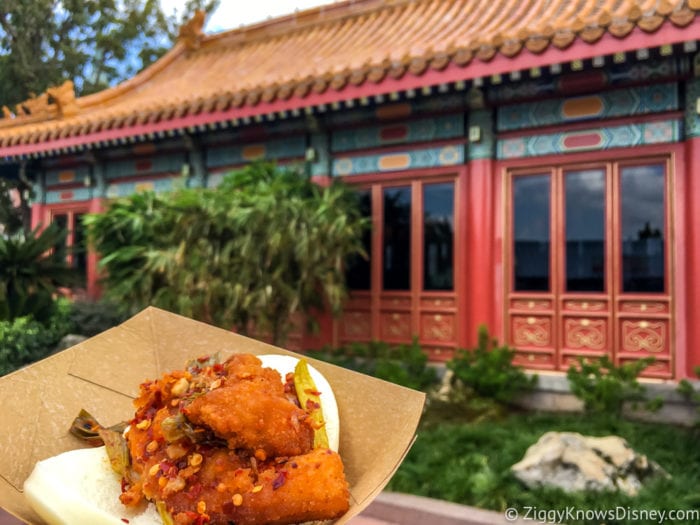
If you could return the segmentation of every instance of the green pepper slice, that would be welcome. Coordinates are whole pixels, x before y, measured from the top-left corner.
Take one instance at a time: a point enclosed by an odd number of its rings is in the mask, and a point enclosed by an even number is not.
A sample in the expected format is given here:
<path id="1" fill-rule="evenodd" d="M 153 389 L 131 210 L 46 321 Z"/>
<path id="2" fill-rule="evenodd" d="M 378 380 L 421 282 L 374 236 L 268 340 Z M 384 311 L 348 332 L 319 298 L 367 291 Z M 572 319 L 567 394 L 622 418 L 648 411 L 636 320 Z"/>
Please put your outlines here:
<path id="1" fill-rule="evenodd" d="M 329 443 L 322 412 L 321 405 L 320 394 L 309 371 L 307 361 L 301 358 L 295 366 L 294 375 L 294 385 L 301 407 L 309 413 L 313 423 L 314 431 L 314 448 L 329 448 Z"/>

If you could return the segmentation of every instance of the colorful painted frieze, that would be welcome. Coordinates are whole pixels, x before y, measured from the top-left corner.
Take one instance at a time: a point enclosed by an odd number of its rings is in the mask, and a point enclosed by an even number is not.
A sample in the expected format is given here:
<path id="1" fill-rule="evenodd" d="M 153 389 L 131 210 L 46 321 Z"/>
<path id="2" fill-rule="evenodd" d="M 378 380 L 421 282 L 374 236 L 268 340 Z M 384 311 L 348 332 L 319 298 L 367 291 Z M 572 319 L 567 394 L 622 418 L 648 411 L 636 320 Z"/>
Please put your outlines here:
<path id="1" fill-rule="evenodd" d="M 110 160 L 105 163 L 105 175 L 107 179 L 115 179 L 125 177 L 147 175 L 162 173 L 180 173 L 182 167 L 186 160 L 185 152 L 174 152 L 168 155 L 164 155 L 149 157 L 134 157 L 123 160 Z"/>
<path id="2" fill-rule="evenodd" d="M 374 126 L 351 129 L 336 130 L 332 133 L 331 148 L 333 152 L 341 152 L 399 144 L 450 139 L 462 136 L 464 131 L 464 114 L 454 114 L 445 116 L 421 119 L 407 122 L 403 122 L 380 126 Z"/>
<path id="3" fill-rule="evenodd" d="M 332 166 L 332 176 L 347 176 L 371 173 L 377 173 L 426 168 L 458 165 L 463 163 L 465 158 L 464 146 L 459 144 L 440 147 L 419 149 L 407 151 L 368 155 L 361 155 L 349 157 L 341 157 L 334 159 Z"/>
<path id="4" fill-rule="evenodd" d="M 288 158 L 299 158 L 304 156 L 306 148 L 306 139 L 304 135 L 299 135 L 264 142 L 241 145 L 233 145 L 211 148 L 206 151 L 206 165 L 210 168 L 241 165 L 251 161 L 264 159 L 269 160 L 278 160 Z"/>
<path id="5" fill-rule="evenodd" d="M 602 119 L 655 113 L 676 110 L 680 107 L 678 83 L 667 83 L 665 84 L 653 85 L 622 89 L 585 96 L 537 101 L 500 107 L 497 113 L 497 127 L 499 131 L 509 131 L 594 119 Z"/>
<path id="6" fill-rule="evenodd" d="M 681 120 L 667 120 L 663 121 L 617 126 L 599 129 L 569 131 L 504 139 L 499 140 L 497 148 L 497 155 L 499 159 L 510 159 L 541 156 L 582 151 L 590 151 L 655 144 L 677 142 L 681 135 Z"/>
<path id="7" fill-rule="evenodd" d="M 457 112 L 465 109 L 465 95 L 457 92 L 439 93 L 429 96 L 424 94 L 411 100 L 405 100 L 398 102 L 386 102 L 380 105 L 347 109 L 343 111 L 335 111 L 327 115 L 326 122 L 331 127 L 338 127 L 375 121 L 381 122 L 404 119 L 424 115 L 433 115 L 437 113 Z M 338 105 L 337 110 L 342 106 Z"/>
<path id="8" fill-rule="evenodd" d="M 561 74 L 548 74 L 543 72 L 536 78 L 516 83 L 505 83 L 501 85 L 491 85 L 487 92 L 487 100 L 493 104 L 501 104 L 526 99 L 530 99 L 554 96 L 564 93 L 579 93 L 585 91 L 595 91 L 610 87 L 653 81 L 673 80 L 687 73 L 690 67 L 690 62 L 687 56 L 649 58 L 644 61 L 627 61 L 619 63 L 600 64 L 606 66 L 584 71 Z"/>

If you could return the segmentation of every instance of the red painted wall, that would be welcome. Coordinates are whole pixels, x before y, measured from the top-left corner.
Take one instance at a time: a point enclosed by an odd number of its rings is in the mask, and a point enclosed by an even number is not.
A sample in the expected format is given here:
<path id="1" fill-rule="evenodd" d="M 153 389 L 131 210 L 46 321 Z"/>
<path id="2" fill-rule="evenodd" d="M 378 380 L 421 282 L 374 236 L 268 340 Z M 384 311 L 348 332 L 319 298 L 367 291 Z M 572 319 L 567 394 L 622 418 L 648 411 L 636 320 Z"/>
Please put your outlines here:
<path id="1" fill-rule="evenodd" d="M 684 292 L 685 310 L 685 317 L 678 317 L 678 323 L 683 326 L 685 334 L 685 348 L 678 350 L 684 350 L 686 360 L 684 369 L 678 372 L 688 377 L 695 377 L 693 368 L 700 365 L 700 137 L 690 139 L 686 142 L 685 155 L 685 161 L 686 167 L 684 180 L 685 184 L 684 193 L 685 214 L 682 218 L 685 222 L 685 233 L 683 237 L 683 256 L 682 260 L 686 269 L 684 282 L 679 284 Z"/>

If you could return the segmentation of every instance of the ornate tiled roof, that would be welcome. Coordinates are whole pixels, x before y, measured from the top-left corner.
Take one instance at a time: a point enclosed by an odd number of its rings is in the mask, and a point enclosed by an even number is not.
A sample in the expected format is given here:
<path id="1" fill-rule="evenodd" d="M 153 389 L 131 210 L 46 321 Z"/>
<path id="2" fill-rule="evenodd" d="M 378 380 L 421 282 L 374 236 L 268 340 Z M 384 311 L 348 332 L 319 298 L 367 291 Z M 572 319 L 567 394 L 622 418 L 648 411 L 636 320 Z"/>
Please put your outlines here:
<path id="1" fill-rule="evenodd" d="M 195 19 L 182 29 L 177 45 L 163 58 L 127 82 L 93 95 L 75 98 L 69 83 L 10 110 L 3 107 L 5 118 L 0 119 L 0 156 L 23 154 L 136 135 L 279 111 L 457 80 L 466 80 L 494 73 L 524 69 L 523 60 L 538 56 L 541 64 L 598 56 L 596 44 L 605 44 L 606 53 L 636 38 L 649 47 L 675 43 L 698 36 L 700 0 L 348 0 L 214 35 L 201 34 L 203 19 Z"/>

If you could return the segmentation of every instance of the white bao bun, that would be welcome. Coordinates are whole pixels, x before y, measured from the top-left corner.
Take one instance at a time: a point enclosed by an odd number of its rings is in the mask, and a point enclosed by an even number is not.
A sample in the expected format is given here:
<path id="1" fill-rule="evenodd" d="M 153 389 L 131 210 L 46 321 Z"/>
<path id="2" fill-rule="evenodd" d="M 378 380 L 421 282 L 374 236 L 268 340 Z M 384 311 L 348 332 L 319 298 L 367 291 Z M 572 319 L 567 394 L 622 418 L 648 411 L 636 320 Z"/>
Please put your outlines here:
<path id="1" fill-rule="evenodd" d="M 119 496 L 121 492 L 120 478 L 112 471 L 104 446 L 70 451 L 38 462 L 24 484 L 24 493 L 30 505 L 43 520 L 50 525 L 124 525 L 126 519 L 130 525 L 161 525 L 162 521 L 153 504 L 148 504 L 136 509 L 129 509 L 120 503 Z M 321 394 L 322 409 L 330 446 L 334 450 L 338 451 L 339 435 L 339 421 L 337 404 L 329 383 L 321 373 L 309 364 L 309 370 L 318 390 Z M 279 355 L 260 355 L 264 366 L 277 370 L 284 380 L 286 373 L 293 372 L 298 359 L 291 356 Z"/>

